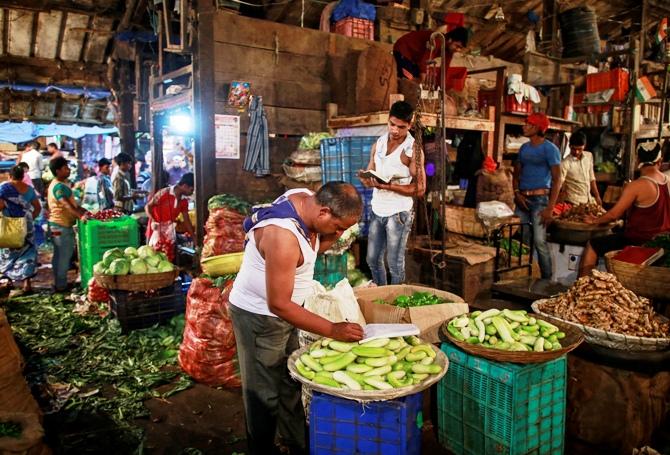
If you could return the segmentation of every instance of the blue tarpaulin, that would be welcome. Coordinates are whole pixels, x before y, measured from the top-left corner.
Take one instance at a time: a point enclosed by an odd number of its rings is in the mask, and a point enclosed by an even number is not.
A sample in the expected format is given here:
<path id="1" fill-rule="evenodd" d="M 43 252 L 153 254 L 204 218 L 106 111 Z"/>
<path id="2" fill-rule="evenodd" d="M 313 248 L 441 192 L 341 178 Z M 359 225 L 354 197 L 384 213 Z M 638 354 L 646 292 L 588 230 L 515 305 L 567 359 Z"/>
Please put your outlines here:
<path id="1" fill-rule="evenodd" d="M 331 21 L 335 22 L 348 17 L 364 19 L 374 21 L 376 17 L 376 10 L 374 5 L 363 2 L 359 0 L 341 0 L 337 6 L 333 10 L 331 17 Z"/>
<path id="2" fill-rule="evenodd" d="M 29 141 L 41 136 L 56 136 L 60 135 L 67 136 L 74 139 L 78 139 L 86 135 L 101 134 L 113 134 L 118 132 L 117 127 L 111 127 L 107 128 L 95 126 L 63 125 L 55 124 L 37 124 L 25 121 L 20 123 L 4 122 L 0 123 L 0 142 L 19 143 Z"/>
<path id="3" fill-rule="evenodd" d="M 54 91 L 66 94 L 79 96 L 83 95 L 91 99 L 104 99 L 110 96 L 111 94 L 110 90 L 100 89 L 92 89 L 70 86 L 55 86 L 43 84 L 10 83 L 9 83 L 0 82 L 0 89 L 4 88 L 8 88 L 12 90 L 27 92 L 31 92 L 36 90 L 42 93 L 46 93 Z"/>

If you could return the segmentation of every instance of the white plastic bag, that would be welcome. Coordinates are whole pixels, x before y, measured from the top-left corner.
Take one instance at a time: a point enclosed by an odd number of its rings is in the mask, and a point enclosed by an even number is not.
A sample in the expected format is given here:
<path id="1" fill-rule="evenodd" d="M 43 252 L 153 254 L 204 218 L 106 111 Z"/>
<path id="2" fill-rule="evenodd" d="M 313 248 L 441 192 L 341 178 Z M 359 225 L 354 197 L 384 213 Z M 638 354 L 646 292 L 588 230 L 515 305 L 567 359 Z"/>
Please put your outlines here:
<path id="1" fill-rule="evenodd" d="M 478 217 L 484 221 L 489 220 L 509 217 L 514 215 L 514 213 L 506 203 L 499 201 L 489 201 L 485 202 L 481 202 L 478 204 L 477 213 Z"/>
<path id="2" fill-rule="evenodd" d="M 353 290 L 347 279 L 343 279 L 332 289 L 328 291 L 319 283 L 315 283 L 315 293 L 307 297 L 305 301 L 304 307 L 308 310 L 332 322 L 350 322 L 365 325 L 365 320 L 359 306 Z"/>

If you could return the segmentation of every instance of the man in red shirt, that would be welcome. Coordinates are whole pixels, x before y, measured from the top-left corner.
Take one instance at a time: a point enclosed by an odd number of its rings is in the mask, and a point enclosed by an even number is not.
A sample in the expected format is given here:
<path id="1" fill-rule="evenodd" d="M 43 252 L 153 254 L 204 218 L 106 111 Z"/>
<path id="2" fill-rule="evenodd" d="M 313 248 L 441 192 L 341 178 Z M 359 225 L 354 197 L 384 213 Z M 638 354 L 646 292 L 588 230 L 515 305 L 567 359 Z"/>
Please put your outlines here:
<path id="1" fill-rule="evenodd" d="M 194 177 L 191 172 L 183 175 L 176 185 L 159 190 L 150 200 L 145 207 L 149 221 L 146 234 L 147 244 L 156 250 L 164 252 L 172 262 L 175 256 L 176 224 L 177 217 L 182 214 L 187 233 L 193 238 L 193 229 L 188 212 L 188 202 L 186 198 L 194 193 Z"/>
<path id="2" fill-rule="evenodd" d="M 424 82 L 427 70 L 427 62 L 432 58 L 441 57 L 441 40 L 435 40 L 436 48 L 432 51 L 429 49 L 430 45 L 430 36 L 435 32 L 432 30 L 420 30 L 408 33 L 404 35 L 395 42 L 393 50 L 393 54 L 396 61 L 398 78 L 404 78 L 412 80 L 418 79 L 418 82 Z M 454 53 L 461 51 L 467 44 L 469 36 L 468 30 L 463 27 L 459 27 L 445 34 L 445 41 L 447 49 L 445 51 L 445 61 L 444 63 L 448 69 Z"/>

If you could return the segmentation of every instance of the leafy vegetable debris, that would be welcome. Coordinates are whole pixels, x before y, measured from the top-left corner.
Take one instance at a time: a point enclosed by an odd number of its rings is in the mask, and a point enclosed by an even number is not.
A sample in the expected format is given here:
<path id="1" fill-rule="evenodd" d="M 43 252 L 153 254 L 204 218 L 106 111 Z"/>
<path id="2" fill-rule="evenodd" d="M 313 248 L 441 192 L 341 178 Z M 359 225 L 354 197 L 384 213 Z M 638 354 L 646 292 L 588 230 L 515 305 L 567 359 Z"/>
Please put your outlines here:
<path id="1" fill-rule="evenodd" d="M 22 432 L 22 428 L 20 424 L 13 422 L 0 422 L 0 438 L 3 437 L 19 438 Z"/>
<path id="2" fill-rule="evenodd" d="M 135 331 L 123 336 L 118 321 L 110 317 L 82 316 L 73 313 L 74 302 L 59 294 L 40 294 L 11 299 L 5 309 L 17 341 L 27 348 L 26 360 L 33 375 L 28 377 L 30 383 L 46 382 L 47 392 L 50 384 L 66 384 L 78 389 L 78 393 L 71 394 L 62 406 L 68 410 L 105 413 L 120 426 L 132 426 L 133 419 L 149 415 L 149 411 L 142 402 L 152 397 L 164 398 L 190 387 L 193 381 L 181 371 L 176 360 L 184 326 L 184 315 L 174 317 L 167 326 Z M 169 389 L 158 392 L 157 387 L 168 384 Z"/>

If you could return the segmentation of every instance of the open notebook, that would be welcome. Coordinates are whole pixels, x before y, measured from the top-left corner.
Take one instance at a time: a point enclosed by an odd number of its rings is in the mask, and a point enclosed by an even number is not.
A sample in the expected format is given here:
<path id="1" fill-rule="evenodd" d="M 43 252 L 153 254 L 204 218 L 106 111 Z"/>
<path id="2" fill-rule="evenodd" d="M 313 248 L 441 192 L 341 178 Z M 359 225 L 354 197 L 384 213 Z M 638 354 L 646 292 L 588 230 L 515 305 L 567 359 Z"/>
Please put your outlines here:
<path id="1" fill-rule="evenodd" d="M 401 337 L 415 335 L 419 335 L 420 329 L 415 324 L 367 324 L 364 328 L 364 338 L 358 343 L 363 343 L 374 339 L 383 338 Z"/>

